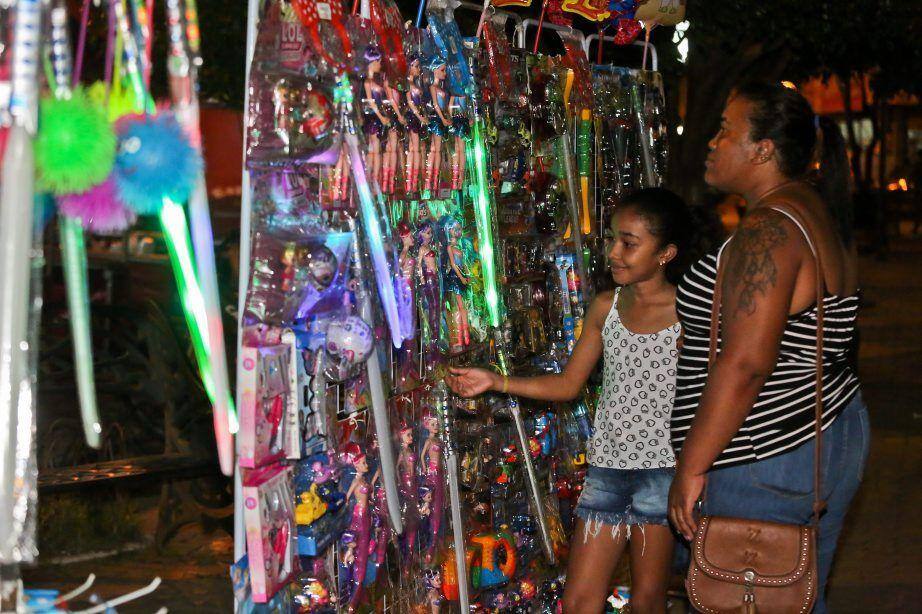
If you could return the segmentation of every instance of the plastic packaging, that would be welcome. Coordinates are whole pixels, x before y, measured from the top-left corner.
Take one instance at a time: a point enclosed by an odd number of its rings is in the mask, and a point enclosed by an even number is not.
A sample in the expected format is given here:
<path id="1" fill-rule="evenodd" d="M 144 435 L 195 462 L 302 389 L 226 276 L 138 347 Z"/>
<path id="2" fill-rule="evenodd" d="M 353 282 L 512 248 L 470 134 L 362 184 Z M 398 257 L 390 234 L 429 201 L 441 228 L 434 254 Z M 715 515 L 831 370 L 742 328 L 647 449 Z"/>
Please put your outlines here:
<path id="1" fill-rule="evenodd" d="M 238 462 L 241 467 L 252 468 L 263 466 L 281 459 L 285 456 L 286 433 L 288 426 L 285 418 L 290 396 L 293 392 L 290 386 L 289 374 L 290 346 L 282 344 L 259 347 L 243 347 L 241 354 L 241 389 L 240 428 L 238 434 Z"/>
<path id="2" fill-rule="evenodd" d="M 337 311 L 342 309 L 351 255 L 352 233 L 331 233 L 323 235 L 306 235 L 268 230 L 256 230 L 252 243 L 253 264 L 246 304 L 246 316 L 249 320 L 277 324 L 289 324 L 317 314 Z"/>
<path id="3" fill-rule="evenodd" d="M 254 603 L 265 603 L 289 582 L 296 569 L 296 560 L 294 554 L 296 537 L 292 502 L 293 498 L 289 484 L 291 469 L 282 465 L 272 465 L 245 475 L 243 488 L 244 506 L 244 520 L 246 527 L 248 556 L 250 563 L 250 582 Z"/>

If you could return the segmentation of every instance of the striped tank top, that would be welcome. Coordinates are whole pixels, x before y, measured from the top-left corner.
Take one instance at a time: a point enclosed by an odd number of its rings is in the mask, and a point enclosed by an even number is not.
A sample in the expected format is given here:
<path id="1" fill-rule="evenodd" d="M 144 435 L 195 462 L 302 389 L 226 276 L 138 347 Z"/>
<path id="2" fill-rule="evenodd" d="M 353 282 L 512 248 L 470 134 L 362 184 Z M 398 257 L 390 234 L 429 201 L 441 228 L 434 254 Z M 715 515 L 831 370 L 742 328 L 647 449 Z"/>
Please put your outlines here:
<path id="1" fill-rule="evenodd" d="M 749 463 L 784 453 L 814 437 L 817 314 L 815 305 L 805 310 L 788 316 L 775 368 L 761 390 L 753 407 L 740 429 L 714 463 L 715 468 Z M 671 424 L 672 444 L 678 456 L 693 419 L 707 379 L 711 309 L 721 248 L 717 253 L 706 256 L 691 267 L 677 287 L 677 312 L 684 331 L 684 343 L 679 356 L 674 409 Z M 859 388 L 859 382 L 848 361 L 848 354 L 854 340 L 859 299 L 857 294 L 843 297 L 827 294 L 824 299 L 823 396 L 823 428 L 828 427 L 848 404 Z"/>

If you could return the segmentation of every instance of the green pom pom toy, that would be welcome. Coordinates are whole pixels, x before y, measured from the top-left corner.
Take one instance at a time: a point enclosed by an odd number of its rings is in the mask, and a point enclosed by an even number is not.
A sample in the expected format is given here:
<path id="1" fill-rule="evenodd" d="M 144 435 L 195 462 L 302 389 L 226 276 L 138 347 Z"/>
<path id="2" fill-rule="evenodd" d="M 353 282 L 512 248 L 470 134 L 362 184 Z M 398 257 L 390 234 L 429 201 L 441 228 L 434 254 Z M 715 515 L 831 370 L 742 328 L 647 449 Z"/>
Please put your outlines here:
<path id="1" fill-rule="evenodd" d="M 131 88 L 118 88 L 110 87 L 107 95 L 107 87 L 104 82 L 98 81 L 90 86 L 87 91 L 88 97 L 101 108 L 106 108 L 109 121 L 113 123 L 123 116 L 137 114 L 139 108 L 137 100 Z"/>
<path id="2" fill-rule="evenodd" d="M 114 162 L 116 143 L 115 135 L 103 109 L 89 100 L 84 91 L 77 88 L 69 99 L 44 98 L 40 104 L 39 132 L 35 142 L 35 159 L 40 187 L 57 195 L 83 192 L 105 180 L 111 171 Z"/>

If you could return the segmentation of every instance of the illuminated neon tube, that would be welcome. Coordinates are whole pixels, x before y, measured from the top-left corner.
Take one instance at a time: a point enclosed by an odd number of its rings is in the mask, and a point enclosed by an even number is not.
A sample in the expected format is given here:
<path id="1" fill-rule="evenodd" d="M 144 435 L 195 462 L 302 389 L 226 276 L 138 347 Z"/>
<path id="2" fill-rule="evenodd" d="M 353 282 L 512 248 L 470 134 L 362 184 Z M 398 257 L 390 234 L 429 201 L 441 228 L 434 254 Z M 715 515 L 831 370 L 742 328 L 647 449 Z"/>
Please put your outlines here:
<path id="1" fill-rule="evenodd" d="M 401 329 L 391 266 L 385 252 L 382 230 L 377 207 L 366 174 L 357 136 L 352 121 L 347 118 L 343 137 L 346 142 L 356 189 L 359 197 L 360 217 L 372 260 L 377 288 L 391 335 L 392 342 L 395 348 L 400 348 L 404 340 Z M 351 110 L 352 94 L 348 78 L 344 74 L 337 88 L 337 98 Z"/>

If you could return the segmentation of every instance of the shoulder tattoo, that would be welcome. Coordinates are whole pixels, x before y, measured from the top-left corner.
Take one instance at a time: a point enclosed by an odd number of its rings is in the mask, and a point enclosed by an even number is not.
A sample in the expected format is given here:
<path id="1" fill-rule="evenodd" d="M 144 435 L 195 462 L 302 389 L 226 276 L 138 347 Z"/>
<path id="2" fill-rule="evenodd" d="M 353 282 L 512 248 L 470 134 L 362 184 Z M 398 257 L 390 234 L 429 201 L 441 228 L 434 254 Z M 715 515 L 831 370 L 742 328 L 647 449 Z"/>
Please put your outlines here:
<path id="1" fill-rule="evenodd" d="M 736 248 L 728 263 L 727 278 L 727 289 L 731 291 L 737 300 L 734 312 L 751 315 L 755 312 L 757 296 L 766 294 L 777 282 L 777 267 L 771 251 L 785 241 L 788 236 L 781 217 L 776 215 L 759 215 L 745 222 L 738 231 L 735 238 Z"/>

